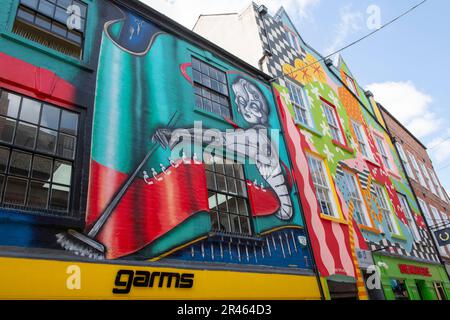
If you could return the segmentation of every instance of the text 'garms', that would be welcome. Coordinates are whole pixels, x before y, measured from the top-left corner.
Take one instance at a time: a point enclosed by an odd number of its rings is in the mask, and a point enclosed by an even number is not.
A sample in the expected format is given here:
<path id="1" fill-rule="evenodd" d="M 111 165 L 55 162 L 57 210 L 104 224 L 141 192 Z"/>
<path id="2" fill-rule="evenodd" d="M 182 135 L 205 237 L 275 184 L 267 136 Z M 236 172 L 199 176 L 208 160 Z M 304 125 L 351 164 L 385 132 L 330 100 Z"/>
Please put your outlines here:
<path id="1" fill-rule="evenodd" d="M 115 287 L 113 291 L 114 294 L 127 294 L 131 291 L 132 287 L 139 288 L 152 288 L 156 287 L 161 288 L 165 287 L 168 288 L 173 288 L 188 289 L 193 287 L 194 281 L 194 274 L 181 273 L 161 272 L 138 271 L 126 270 L 119 270 L 115 280 Z"/>

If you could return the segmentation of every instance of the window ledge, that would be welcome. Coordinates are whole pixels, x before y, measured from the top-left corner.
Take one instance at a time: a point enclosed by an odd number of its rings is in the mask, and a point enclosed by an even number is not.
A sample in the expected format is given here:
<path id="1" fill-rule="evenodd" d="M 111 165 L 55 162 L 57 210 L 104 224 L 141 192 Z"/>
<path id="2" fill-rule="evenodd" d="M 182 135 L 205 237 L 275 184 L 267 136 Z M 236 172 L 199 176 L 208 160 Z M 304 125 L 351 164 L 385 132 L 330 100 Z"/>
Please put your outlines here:
<path id="1" fill-rule="evenodd" d="M 321 134 L 313 128 L 306 125 L 300 122 L 296 121 L 295 120 L 295 124 L 300 127 L 300 128 L 305 130 L 311 133 L 320 138 L 321 138 L 324 136 Z"/>
<path id="2" fill-rule="evenodd" d="M 380 235 L 381 233 L 381 231 L 375 228 L 359 224 L 358 225 L 361 230 L 362 230 L 373 233 L 374 234 Z"/>
<path id="3" fill-rule="evenodd" d="M 343 144 L 336 140 L 332 140 L 332 143 L 338 147 L 351 154 L 355 153 L 353 152 L 355 151 L 351 148 Z"/>
<path id="4" fill-rule="evenodd" d="M 198 113 L 204 116 L 206 116 L 215 120 L 220 121 L 228 125 L 230 125 L 230 123 L 226 121 L 223 117 L 216 114 L 200 108 L 196 107 L 194 107 L 194 112 Z"/>
<path id="5" fill-rule="evenodd" d="M 321 213 L 320 216 L 322 219 L 337 223 L 341 224 L 348 225 L 348 222 L 340 218 L 331 217 L 331 216 Z"/>
<path id="6" fill-rule="evenodd" d="M 15 33 L 7 31 L 0 32 L 0 36 L 15 42 L 17 42 L 32 49 L 37 50 L 43 53 L 51 56 L 54 58 L 78 67 L 87 71 L 93 72 L 95 68 L 93 68 L 83 60 L 78 59 L 67 56 L 57 51 L 30 40 L 27 39 L 15 34 Z"/>

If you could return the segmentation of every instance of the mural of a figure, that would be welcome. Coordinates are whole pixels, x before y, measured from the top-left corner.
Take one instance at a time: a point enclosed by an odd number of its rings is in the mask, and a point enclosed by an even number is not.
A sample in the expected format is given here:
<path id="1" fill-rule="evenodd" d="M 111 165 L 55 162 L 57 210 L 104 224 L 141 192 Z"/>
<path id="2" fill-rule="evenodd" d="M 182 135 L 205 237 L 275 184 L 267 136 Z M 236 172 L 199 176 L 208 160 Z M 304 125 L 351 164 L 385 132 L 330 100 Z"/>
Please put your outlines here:
<path id="1" fill-rule="evenodd" d="M 286 179 L 283 173 L 277 148 L 272 142 L 267 134 L 268 130 L 267 123 L 269 114 L 269 110 L 267 102 L 262 93 L 254 84 L 243 78 L 239 78 L 233 83 L 232 87 L 236 97 L 236 103 L 238 107 L 238 111 L 250 126 L 246 129 L 233 131 L 221 132 L 218 140 L 217 132 L 212 132 L 206 131 L 199 141 L 195 141 L 204 144 L 211 141 L 218 141 L 225 150 L 234 152 L 237 155 L 253 161 L 262 177 L 266 181 L 276 194 L 280 203 L 280 209 L 274 214 L 280 219 L 284 221 L 290 220 L 293 215 L 293 208 Z M 175 130 L 162 128 L 157 130 L 153 138 L 154 140 L 159 142 L 164 147 L 168 147 L 173 150 L 180 142 L 180 134 Z M 195 139 L 199 138 L 194 135 L 194 129 L 183 129 L 184 132 L 188 132 Z"/>

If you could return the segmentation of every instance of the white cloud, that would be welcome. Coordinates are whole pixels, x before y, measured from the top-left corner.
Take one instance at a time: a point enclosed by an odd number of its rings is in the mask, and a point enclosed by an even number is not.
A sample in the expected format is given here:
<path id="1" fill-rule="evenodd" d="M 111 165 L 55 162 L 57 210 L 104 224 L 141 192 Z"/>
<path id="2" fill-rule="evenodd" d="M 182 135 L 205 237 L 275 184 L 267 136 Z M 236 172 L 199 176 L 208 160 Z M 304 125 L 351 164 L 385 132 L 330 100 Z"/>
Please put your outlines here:
<path id="1" fill-rule="evenodd" d="M 141 0 L 141 1 L 164 14 L 188 28 L 192 28 L 200 14 L 233 13 L 239 13 L 251 4 L 251 1 L 233 0 L 224 1 L 216 0 L 191 0 L 187 1 L 175 0 Z M 320 0 L 261 0 L 260 3 L 266 5 L 273 14 L 283 5 L 287 12 L 292 15 L 292 19 L 301 18 L 311 18 L 310 10 L 320 2 Z"/>
<path id="2" fill-rule="evenodd" d="M 441 133 L 442 136 L 433 139 L 428 145 L 428 151 L 437 164 L 442 164 L 446 165 L 450 159 L 450 129 L 446 129 L 448 130 Z"/>
<path id="3" fill-rule="evenodd" d="M 374 93 L 376 100 L 380 103 L 415 135 L 419 138 L 424 138 L 437 133 L 442 129 L 442 119 L 432 109 L 433 98 L 427 94 L 417 89 L 411 81 L 393 82 L 375 83 L 367 86 L 368 89 Z"/>
<path id="4" fill-rule="evenodd" d="M 360 11 L 353 11 L 351 5 L 348 5 L 340 9 L 340 21 L 336 28 L 333 42 L 330 45 L 325 51 L 325 55 L 331 54 L 345 45 L 345 40 L 351 35 L 356 33 L 361 30 L 364 24 L 364 14 Z"/>

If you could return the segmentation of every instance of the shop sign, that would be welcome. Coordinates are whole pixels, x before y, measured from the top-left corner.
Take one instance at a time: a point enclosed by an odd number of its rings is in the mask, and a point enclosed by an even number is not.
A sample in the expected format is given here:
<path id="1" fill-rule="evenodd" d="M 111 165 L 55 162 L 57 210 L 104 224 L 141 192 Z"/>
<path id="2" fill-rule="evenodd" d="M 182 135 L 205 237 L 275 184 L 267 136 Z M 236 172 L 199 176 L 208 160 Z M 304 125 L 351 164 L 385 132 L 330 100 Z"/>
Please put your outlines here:
<path id="1" fill-rule="evenodd" d="M 432 277 L 429 268 L 425 267 L 420 267 L 411 265 L 401 264 L 399 266 L 400 271 L 402 274 L 413 275 L 417 275 L 427 277 Z"/>

